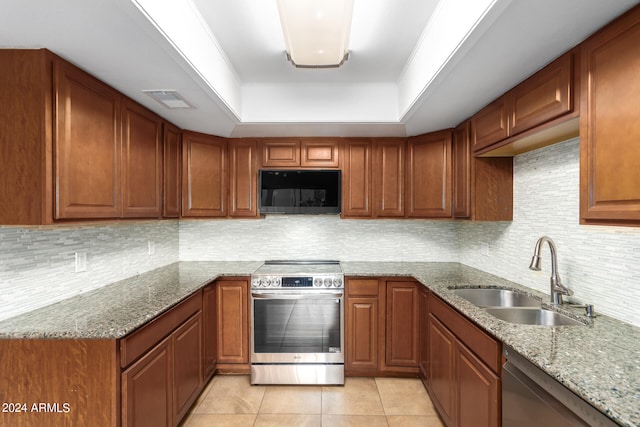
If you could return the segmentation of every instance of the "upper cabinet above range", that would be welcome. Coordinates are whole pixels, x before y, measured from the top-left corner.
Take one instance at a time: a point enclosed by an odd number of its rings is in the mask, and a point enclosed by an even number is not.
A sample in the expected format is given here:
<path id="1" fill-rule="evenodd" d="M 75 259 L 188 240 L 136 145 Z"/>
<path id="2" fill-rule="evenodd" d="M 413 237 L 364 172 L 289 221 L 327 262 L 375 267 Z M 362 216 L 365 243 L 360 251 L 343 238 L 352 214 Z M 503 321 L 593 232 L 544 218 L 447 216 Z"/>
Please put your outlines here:
<path id="1" fill-rule="evenodd" d="M 472 147 L 475 155 L 492 156 L 511 156 L 570 138 L 578 135 L 579 75 L 579 49 L 573 49 L 549 64 L 475 114 L 471 119 L 472 127 Z"/>
<path id="2" fill-rule="evenodd" d="M 340 147 L 340 138 L 266 138 L 262 140 L 262 166 L 268 168 L 293 168 L 297 167 L 310 168 L 336 168 L 340 167 L 339 157 Z"/>

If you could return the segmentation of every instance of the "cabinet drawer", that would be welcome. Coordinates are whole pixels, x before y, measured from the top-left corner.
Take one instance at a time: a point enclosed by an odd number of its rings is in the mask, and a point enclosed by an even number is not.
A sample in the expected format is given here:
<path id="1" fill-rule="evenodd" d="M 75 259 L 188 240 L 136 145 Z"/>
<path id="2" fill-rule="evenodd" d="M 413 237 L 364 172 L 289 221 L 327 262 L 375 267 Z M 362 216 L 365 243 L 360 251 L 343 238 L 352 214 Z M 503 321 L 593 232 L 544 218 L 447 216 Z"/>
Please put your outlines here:
<path id="1" fill-rule="evenodd" d="M 125 368 L 138 358 L 149 349 L 172 332 L 175 329 L 194 314 L 201 310 L 202 306 L 202 291 L 199 291 L 181 303 L 125 337 L 120 341 L 121 367 Z"/>
<path id="2" fill-rule="evenodd" d="M 500 373 L 501 357 L 501 343 L 483 331 L 439 298 L 434 295 L 429 300 L 429 311 L 445 325 L 450 331 L 454 333 L 459 340 L 474 353 L 491 369 L 496 373 Z"/>
<path id="3" fill-rule="evenodd" d="M 346 290 L 348 296 L 378 296 L 379 292 L 378 279 L 348 279 L 346 285 L 347 286 Z"/>

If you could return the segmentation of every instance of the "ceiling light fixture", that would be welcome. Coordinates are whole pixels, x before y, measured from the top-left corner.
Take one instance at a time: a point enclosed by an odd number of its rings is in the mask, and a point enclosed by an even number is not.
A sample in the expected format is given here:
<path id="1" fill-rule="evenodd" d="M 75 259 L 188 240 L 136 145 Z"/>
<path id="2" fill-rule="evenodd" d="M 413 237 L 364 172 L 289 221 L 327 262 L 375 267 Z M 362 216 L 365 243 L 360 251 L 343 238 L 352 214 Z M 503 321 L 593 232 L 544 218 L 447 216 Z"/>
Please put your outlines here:
<path id="1" fill-rule="evenodd" d="M 348 48 L 353 8 L 353 0 L 277 0 L 281 23 L 285 40 L 287 58 L 298 68 L 327 68 L 338 67 L 346 61 L 349 55 Z"/>

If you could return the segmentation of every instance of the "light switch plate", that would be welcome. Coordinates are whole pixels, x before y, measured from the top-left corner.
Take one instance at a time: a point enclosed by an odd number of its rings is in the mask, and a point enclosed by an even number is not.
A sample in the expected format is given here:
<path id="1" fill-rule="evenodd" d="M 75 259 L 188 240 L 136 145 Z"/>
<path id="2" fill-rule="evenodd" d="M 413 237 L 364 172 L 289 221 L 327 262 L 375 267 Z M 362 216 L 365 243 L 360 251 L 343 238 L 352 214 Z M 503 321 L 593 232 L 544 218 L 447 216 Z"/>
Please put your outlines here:
<path id="1" fill-rule="evenodd" d="M 86 252 L 76 252 L 75 255 L 75 272 L 77 273 L 86 271 L 87 265 L 87 256 Z"/>

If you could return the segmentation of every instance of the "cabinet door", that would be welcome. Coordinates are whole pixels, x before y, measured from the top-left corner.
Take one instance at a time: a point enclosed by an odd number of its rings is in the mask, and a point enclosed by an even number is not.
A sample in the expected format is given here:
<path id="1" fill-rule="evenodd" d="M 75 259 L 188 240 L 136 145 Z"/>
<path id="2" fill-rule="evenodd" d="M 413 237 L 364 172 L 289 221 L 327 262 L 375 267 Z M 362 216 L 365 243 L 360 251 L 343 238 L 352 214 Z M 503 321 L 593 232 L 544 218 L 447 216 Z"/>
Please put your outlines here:
<path id="1" fill-rule="evenodd" d="M 241 139 L 239 140 L 232 140 L 229 144 L 230 189 L 229 214 L 232 217 L 258 217 L 257 200 L 257 154 L 257 144 L 256 140 L 249 140 Z"/>
<path id="2" fill-rule="evenodd" d="M 512 136 L 573 111 L 573 53 L 569 52 L 551 63 L 511 90 L 509 98 L 510 106 L 510 136 Z"/>
<path id="3" fill-rule="evenodd" d="M 55 159 L 54 171 L 55 177 L 55 219 L 90 218 L 118 218 L 122 215 L 120 174 L 121 156 L 120 119 L 120 96 L 116 91 L 73 66 L 62 61 L 54 61 L 55 121 L 54 141 Z"/>
<path id="4" fill-rule="evenodd" d="M 429 391 L 434 404 L 439 410 L 440 415 L 448 426 L 454 425 L 455 407 L 455 359 L 456 343 L 455 338 L 451 332 L 434 316 L 429 314 L 429 360 L 428 379 L 430 388 Z"/>
<path id="5" fill-rule="evenodd" d="M 419 306 L 418 288 L 416 282 L 387 282 L 386 294 L 386 349 L 385 366 L 411 367 L 418 368 L 418 340 Z"/>
<path id="6" fill-rule="evenodd" d="M 507 95 L 499 98 L 481 110 L 473 116 L 471 120 L 472 134 L 472 147 L 474 152 L 478 151 L 506 138 L 510 135 L 508 110 L 507 112 L 508 102 Z"/>
<path id="7" fill-rule="evenodd" d="M 122 121 L 123 135 L 123 217 L 157 217 L 161 216 L 162 164 L 163 143 L 162 138 L 162 120 L 154 114 L 129 100 L 125 100 L 123 107 Z"/>
<path id="8" fill-rule="evenodd" d="M 640 78 L 640 50 L 637 45 L 640 38 L 640 8 L 635 8 L 583 43 L 581 52 L 582 78 L 580 124 L 580 214 L 582 222 L 637 223 L 640 219 L 640 136 Z"/>
<path id="9" fill-rule="evenodd" d="M 334 138 L 324 138 L 320 139 L 306 139 L 301 141 L 301 161 L 300 163 L 302 167 L 333 168 L 339 167 L 339 149 L 340 143 L 338 139 Z"/>
<path id="10" fill-rule="evenodd" d="M 172 371 L 173 365 L 172 356 L 173 348 L 171 336 L 164 340 L 129 368 L 122 373 L 122 427 L 168 427 L 173 425 L 173 413 L 172 408 L 173 392 Z"/>
<path id="11" fill-rule="evenodd" d="M 471 161 L 470 138 L 470 122 L 468 121 L 460 125 L 453 131 L 452 138 L 452 154 L 453 170 L 453 213 L 455 218 L 469 218 L 471 215 Z"/>
<path id="12" fill-rule="evenodd" d="M 419 293 L 419 320 L 418 331 L 419 337 L 418 341 L 419 349 L 419 365 L 420 375 L 423 380 L 428 382 L 428 357 L 429 343 L 428 339 L 429 335 L 429 327 L 428 323 L 429 317 L 429 311 L 428 304 L 429 292 L 425 289 L 421 289 Z"/>
<path id="13" fill-rule="evenodd" d="M 163 135 L 164 143 L 164 166 L 163 189 L 163 217 L 167 218 L 180 216 L 181 198 L 181 139 L 180 130 L 176 127 L 165 122 Z"/>
<path id="14" fill-rule="evenodd" d="M 346 370 L 358 370 L 379 371 L 379 362 L 378 355 L 379 347 L 378 336 L 379 302 L 377 297 L 358 297 L 354 298 L 348 297 L 346 307 L 346 329 L 345 346 L 347 350 L 345 365 Z"/>
<path id="15" fill-rule="evenodd" d="M 500 379 L 489 369 L 470 351 L 458 341 L 456 352 L 456 360 L 457 408 L 456 424 L 460 426 L 491 427 L 499 425 L 500 411 L 500 399 L 499 394 L 501 390 Z"/>
<path id="16" fill-rule="evenodd" d="M 174 368 L 173 373 L 174 377 L 173 396 L 175 420 L 175 426 L 179 423 L 190 408 L 191 404 L 195 401 L 201 388 L 203 379 L 202 368 L 203 370 L 202 353 L 202 319 L 201 312 L 199 312 L 184 323 L 172 334 L 173 338 L 174 359 L 173 364 Z"/>
<path id="17" fill-rule="evenodd" d="M 227 215 L 227 183 L 226 156 L 227 144 L 224 138 L 190 132 L 184 132 L 183 137 L 183 205 L 182 214 L 186 217 L 223 217 Z"/>
<path id="18" fill-rule="evenodd" d="M 411 138 L 408 143 L 407 155 L 408 159 L 406 189 L 406 212 L 408 217 L 421 218 L 440 218 L 452 216 L 451 201 L 451 132 L 446 130 Z"/>
<path id="19" fill-rule="evenodd" d="M 216 368 L 217 358 L 217 328 L 216 291 L 215 284 L 211 284 L 203 289 L 203 307 L 202 312 L 203 324 L 204 368 L 204 381 L 207 381 L 213 374 Z"/>
<path id="20" fill-rule="evenodd" d="M 472 219 L 478 221 L 511 221 L 513 217 L 513 158 L 509 157 L 486 158 L 476 157 L 471 159 L 472 165 Z"/>
<path id="21" fill-rule="evenodd" d="M 262 165 L 265 167 L 291 167 L 300 166 L 300 141 L 296 139 L 295 140 L 285 139 L 279 139 L 275 140 L 265 139 L 263 142 L 263 154 Z"/>
<path id="22" fill-rule="evenodd" d="M 372 189 L 371 166 L 372 162 L 371 155 L 371 141 L 368 139 L 358 139 L 352 138 L 345 141 L 343 147 L 344 160 L 343 167 L 343 174 L 342 217 L 346 218 L 353 217 L 371 217 L 372 213 Z"/>
<path id="23" fill-rule="evenodd" d="M 218 351 L 218 363 L 226 363 L 245 364 L 249 363 L 248 300 L 248 283 L 244 280 L 221 280 L 216 282 L 217 299 Z"/>
<path id="24" fill-rule="evenodd" d="M 374 194 L 375 200 L 374 204 L 375 216 L 380 217 L 403 217 L 405 212 L 404 209 L 404 188 L 405 148 L 406 140 L 403 138 L 387 138 L 374 140 L 374 165 L 375 170 L 374 179 Z"/>

